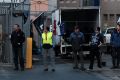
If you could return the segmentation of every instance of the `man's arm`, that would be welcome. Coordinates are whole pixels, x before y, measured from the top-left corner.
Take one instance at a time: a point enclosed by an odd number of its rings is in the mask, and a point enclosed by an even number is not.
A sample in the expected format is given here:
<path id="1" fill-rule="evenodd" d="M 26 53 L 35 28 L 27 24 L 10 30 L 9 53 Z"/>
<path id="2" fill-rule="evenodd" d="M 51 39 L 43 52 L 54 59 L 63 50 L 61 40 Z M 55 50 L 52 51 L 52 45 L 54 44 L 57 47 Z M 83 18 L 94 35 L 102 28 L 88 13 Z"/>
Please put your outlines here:
<path id="1" fill-rule="evenodd" d="M 83 32 L 82 35 L 82 43 L 84 43 L 85 39 Z"/>
<path id="2" fill-rule="evenodd" d="M 104 38 L 102 34 L 100 34 L 100 42 L 98 46 L 99 48 L 104 42 Z"/>
<path id="3" fill-rule="evenodd" d="M 114 37 L 112 32 L 110 40 L 110 44 L 113 45 L 113 43 Z"/>

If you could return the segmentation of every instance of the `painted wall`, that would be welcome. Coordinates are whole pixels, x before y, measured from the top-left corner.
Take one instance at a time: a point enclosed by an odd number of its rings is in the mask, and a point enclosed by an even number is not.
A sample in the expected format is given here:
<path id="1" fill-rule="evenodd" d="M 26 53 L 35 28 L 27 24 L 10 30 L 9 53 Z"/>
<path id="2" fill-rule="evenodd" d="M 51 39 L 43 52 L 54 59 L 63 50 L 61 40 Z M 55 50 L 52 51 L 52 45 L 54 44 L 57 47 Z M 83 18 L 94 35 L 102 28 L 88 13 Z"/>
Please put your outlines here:
<path id="1" fill-rule="evenodd" d="M 46 0 L 36 0 L 32 1 L 33 0 L 30 1 L 31 5 L 31 11 L 48 11 L 48 1 Z M 40 1 L 41 1 L 41 2 L 40 3 Z"/>

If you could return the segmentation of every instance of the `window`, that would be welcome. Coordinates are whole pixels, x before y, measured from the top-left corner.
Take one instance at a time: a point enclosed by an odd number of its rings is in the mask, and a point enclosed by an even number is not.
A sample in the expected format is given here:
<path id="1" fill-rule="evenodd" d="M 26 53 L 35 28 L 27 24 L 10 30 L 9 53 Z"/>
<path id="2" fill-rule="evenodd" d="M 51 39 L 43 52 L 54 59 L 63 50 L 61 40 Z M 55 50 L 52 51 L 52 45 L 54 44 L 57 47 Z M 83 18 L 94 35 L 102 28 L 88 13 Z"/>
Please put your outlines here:
<path id="1" fill-rule="evenodd" d="M 76 0 L 72 0 L 72 3 L 77 3 L 77 1 Z"/>
<path id="2" fill-rule="evenodd" d="M 114 17 L 115 19 L 114 15 L 115 14 L 110 14 L 110 21 L 114 21 Z"/>
<path id="3" fill-rule="evenodd" d="M 89 0 L 83 0 L 83 5 L 85 6 L 89 6 L 90 2 Z"/>
<path id="4" fill-rule="evenodd" d="M 111 0 L 111 2 L 112 2 L 116 0 Z"/>
<path id="5" fill-rule="evenodd" d="M 104 0 L 104 2 L 107 2 L 109 0 Z"/>
<path id="6" fill-rule="evenodd" d="M 66 3 L 70 3 L 70 0 L 66 0 Z"/>
<path id="7" fill-rule="evenodd" d="M 114 14 L 110 14 L 109 17 L 109 24 L 110 26 L 114 26 L 115 22 L 115 18 Z"/>
<path id="8" fill-rule="evenodd" d="M 116 15 L 117 19 L 116 17 L 117 21 L 116 19 L 117 22 L 120 17 L 120 14 L 118 14 Z"/>
<path id="9" fill-rule="evenodd" d="M 60 3 L 64 3 L 64 0 L 60 0 Z"/>
<path id="10" fill-rule="evenodd" d="M 111 34 L 115 29 L 116 28 L 112 28 L 107 30 L 107 34 Z"/>
<path id="11" fill-rule="evenodd" d="M 108 15 L 106 14 L 103 15 L 105 21 L 109 20 L 108 19 Z"/>
<path id="12" fill-rule="evenodd" d="M 86 6 L 99 6 L 100 2 L 100 0 L 83 0 L 83 5 Z"/>

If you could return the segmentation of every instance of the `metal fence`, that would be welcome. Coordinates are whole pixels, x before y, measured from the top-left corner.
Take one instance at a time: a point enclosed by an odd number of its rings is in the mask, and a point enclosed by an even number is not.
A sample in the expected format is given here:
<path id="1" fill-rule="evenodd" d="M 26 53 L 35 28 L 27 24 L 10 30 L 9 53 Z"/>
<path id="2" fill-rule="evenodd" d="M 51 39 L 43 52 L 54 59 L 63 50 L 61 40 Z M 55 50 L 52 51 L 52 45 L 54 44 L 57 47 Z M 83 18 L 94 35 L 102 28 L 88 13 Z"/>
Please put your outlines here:
<path id="1" fill-rule="evenodd" d="M 27 6 L 25 5 L 29 6 L 30 5 L 25 3 L 24 5 L 24 2 L 15 2 L 18 1 L 22 1 L 20 0 L 10 0 L 13 2 L 0 2 L 0 63 L 11 63 L 13 58 L 12 55 L 12 48 L 10 40 L 10 35 L 12 31 L 12 25 L 17 22 L 12 22 L 16 20 L 14 19 L 16 18 L 19 23 L 19 17 L 20 16 L 16 17 L 15 18 L 13 14 L 15 13 L 19 13 L 20 10 L 22 12 L 26 10 L 24 10 L 24 6 Z M 29 22 L 27 25 L 28 27 L 26 28 L 24 28 L 25 33 L 28 35 L 29 32 L 26 31 L 29 29 Z M 24 23 L 22 19 L 23 17 L 22 15 L 21 18 L 22 22 L 21 20 L 21 26 L 23 27 L 25 23 Z M 27 10 L 29 11 L 30 9 L 28 8 Z M 17 10 L 18 12 L 16 12 Z"/>

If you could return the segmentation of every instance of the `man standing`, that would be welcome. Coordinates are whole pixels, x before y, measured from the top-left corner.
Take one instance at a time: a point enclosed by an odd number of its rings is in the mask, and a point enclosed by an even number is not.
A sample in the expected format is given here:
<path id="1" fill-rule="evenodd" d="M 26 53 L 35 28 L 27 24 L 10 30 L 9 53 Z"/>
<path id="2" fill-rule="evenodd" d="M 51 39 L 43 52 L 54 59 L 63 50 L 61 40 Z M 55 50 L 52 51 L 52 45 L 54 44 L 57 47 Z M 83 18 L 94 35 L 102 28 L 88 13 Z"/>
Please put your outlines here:
<path id="1" fill-rule="evenodd" d="M 81 67 L 80 68 L 81 70 L 85 70 L 84 65 L 83 59 L 84 60 L 83 58 L 82 45 L 84 41 L 84 37 L 83 33 L 79 31 L 79 26 L 78 28 L 76 25 L 75 30 L 72 34 L 71 32 L 70 39 L 70 41 L 72 45 L 73 53 L 74 62 L 74 66 L 73 69 L 79 69 L 78 64 L 79 64 L 77 55 L 78 53 L 81 63 Z"/>
<path id="2" fill-rule="evenodd" d="M 100 32 L 100 27 L 97 27 L 95 31 L 95 33 L 93 33 L 91 38 L 90 45 L 90 49 L 91 47 L 90 51 L 91 49 L 90 54 L 90 62 L 89 69 L 92 70 L 93 68 L 95 56 L 97 58 L 97 62 L 98 62 L 97 66 L 100 68 L 102 68 L 101 63 L 101 56 L 99 50 L 100 45 L 104 42 L 104 40 L 102 34 Z"/>
<path id="3" fill-rule="evenodd" d="M 120 58 L 120 23 L 117 24 L 117 29 L 114 31 L 113 32 L 111 35 L 111 41 L 110 42 L 112 46 L 113 52 L 112 50 L 111 56 L 112 54 L 112 59 L 113 67 L 110 69 L 119 68 Z"/>
<path id="4" fill-rule="evenodd" d="M 23 31 L 21 31 L 20 26 L 17 24 L 14 25 L 14 30 L 11 35 L 11 41 L 13 50 L 13 54 L 15 69 L 13 70 L 19 70 L 19 62 L 20 64 L 21 69 L 23 72 L 24 68 L 24 60 L 22 51 L 24 40 L 25 42 L 25 35 Z"/>
<path id="5" fill-rule="evenodd" d="M 49 62 L 48 64 L 50 58 L 50 62 L 52 69 L 53 73 L 55 71 L 54 66 L 55 68 L 55 54 L 53 50 L 53 44 L 52 39 L 53 41 L 53 36 L 52 32 L 49 32 L 49 28 L 47 26 L 46 28 L 45 26 L 44 31 L 42 34 L 42 47 L 43 47 L 42 51 L 44 64 L 44 71 L 48 71 L 48 66 Z"/>

